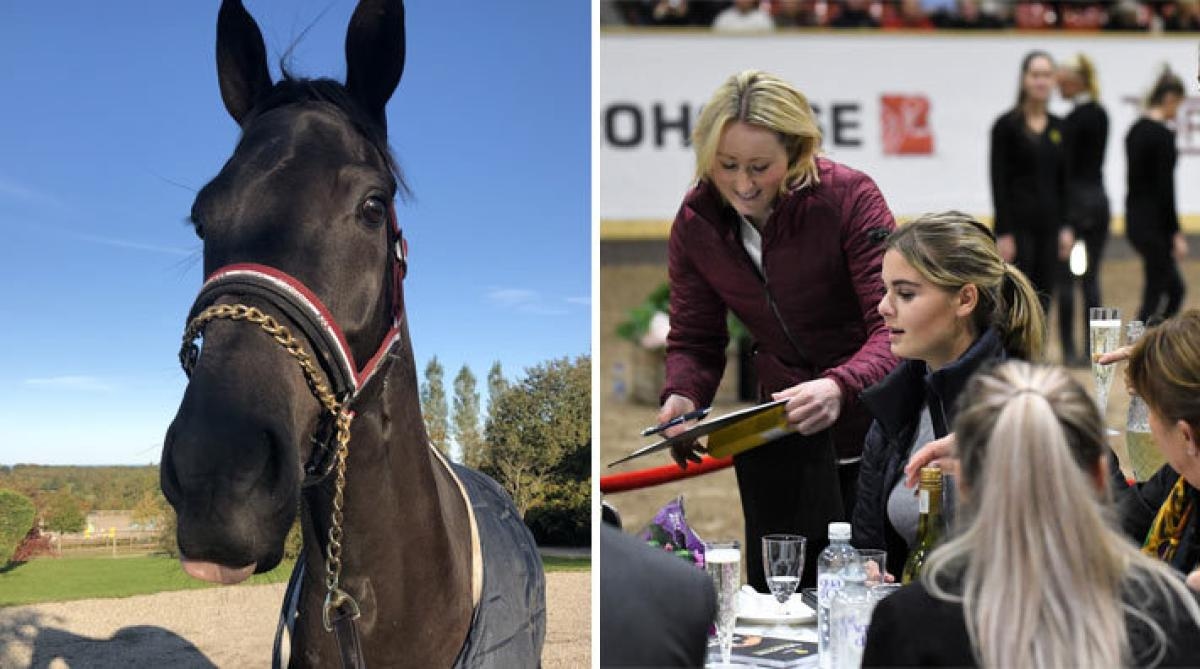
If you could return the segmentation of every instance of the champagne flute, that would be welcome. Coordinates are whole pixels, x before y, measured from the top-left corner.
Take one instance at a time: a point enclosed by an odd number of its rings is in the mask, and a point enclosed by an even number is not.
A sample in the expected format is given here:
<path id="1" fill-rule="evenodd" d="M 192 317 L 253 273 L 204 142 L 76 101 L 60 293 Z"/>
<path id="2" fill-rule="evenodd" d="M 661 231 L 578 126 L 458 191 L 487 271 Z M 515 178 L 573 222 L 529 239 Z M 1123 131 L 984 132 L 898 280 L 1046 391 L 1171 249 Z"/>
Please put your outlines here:
<path id="1" fill-rule="evenodd" d="M 778 602 L 781 615 L 787 615 L 786 603 L 798 587 L 805 559 L 806 538 L 800 535 L 786 534 L 770 534 L 762 537 L 762 555 L 765 575 L 770 592 Z"/>
<path id="2" fill-rule="evenodd" d="M 1093 376 L 1096 384 L 1096 400 L 1101 417 L 1107 426 L 1106 413 L 1109 393 L 1116 365 L 1101 365 L 1096 362 L 1099 357 L 1114 350 L 1119 347 L 1121 336 L 1121 316 L 1119 308 L 1094 307 L 1089 309 L 1089 322 Z M 1120 434 L 1110 428 L 1105 428 L 1110 436 Z"/>
<path id="3" fill-rule="evenodd" d="M 710 574 L 717 597 L 717 615 L 715 623 L 722 661 L 722 665 L 730 665 L 734 631 L 737 613 L 736 600 L 740 584 L 741 564 L 741 552 L 740 545 L 736 540 L 723 542 L 705 543 L 705 569 Z"/>

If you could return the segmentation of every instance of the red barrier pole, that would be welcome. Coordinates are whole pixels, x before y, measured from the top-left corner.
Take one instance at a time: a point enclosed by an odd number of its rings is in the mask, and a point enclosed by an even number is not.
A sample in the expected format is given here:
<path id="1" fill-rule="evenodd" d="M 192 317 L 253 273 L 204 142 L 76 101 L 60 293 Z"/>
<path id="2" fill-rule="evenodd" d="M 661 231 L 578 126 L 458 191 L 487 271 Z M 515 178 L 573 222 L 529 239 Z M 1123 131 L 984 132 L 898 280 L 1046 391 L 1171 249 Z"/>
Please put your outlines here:
<path id="1" fill-rule="evenodd" d="M 614 493 L 654 486 L 668 482 L 693 477 L 726 468 L 732 465 L 732 457 L 717 459 L 704 455 L 701 463 L 689 463 L 687 469 L 683 470 L 674 464 L 628 472 L 624 472 L 600 477 L 600 489 L 602 493 Z"/>

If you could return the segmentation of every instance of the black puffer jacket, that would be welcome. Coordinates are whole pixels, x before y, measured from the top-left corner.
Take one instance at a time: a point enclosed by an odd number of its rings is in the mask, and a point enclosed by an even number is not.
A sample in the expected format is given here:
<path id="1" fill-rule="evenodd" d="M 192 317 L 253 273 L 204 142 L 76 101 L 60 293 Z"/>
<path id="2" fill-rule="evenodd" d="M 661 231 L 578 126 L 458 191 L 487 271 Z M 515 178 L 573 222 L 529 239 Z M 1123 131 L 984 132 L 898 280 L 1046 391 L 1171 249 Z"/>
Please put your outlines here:
<path id="1" fill-rule="evenodd" d="M 928 400 L 935 435 L 939 438 L 949 433 L 955 414 L 957 399 L 970 377 L 978 370 L 998 363 L 1007 357 L 997 331 L 989 329 L 957 360 L 930 374 L 924 361 L 905 360 L 881 382 L 869 388 L 859 396 L 874 418 L 865 442 L 857 487 L 857 496 L 853 514 L 853 544 L 859 548 L 887 549 L 888 572 L 899 574 L 910 551 L 905 541 L 896 531 L 887 518 L 888 497 L 903 475 L 903 467 L 916 432 L 922 406 Z"/>

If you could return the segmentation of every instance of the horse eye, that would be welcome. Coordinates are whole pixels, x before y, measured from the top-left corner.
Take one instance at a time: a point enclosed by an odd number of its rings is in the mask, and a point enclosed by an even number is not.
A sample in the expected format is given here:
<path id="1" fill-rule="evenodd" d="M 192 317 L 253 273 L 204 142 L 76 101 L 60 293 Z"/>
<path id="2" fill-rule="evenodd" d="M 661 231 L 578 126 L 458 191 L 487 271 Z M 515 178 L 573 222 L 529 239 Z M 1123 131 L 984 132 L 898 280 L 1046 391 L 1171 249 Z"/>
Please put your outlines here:
<path id="1" fill-rule="evenodd" d="M 387 216 L 387 211 L 384 202 L 378 197 L 373 196 L 368 198 L 361 204 L 361 213 L 366 222 L 373 226 L 377 226 L 383 223 Z"/>

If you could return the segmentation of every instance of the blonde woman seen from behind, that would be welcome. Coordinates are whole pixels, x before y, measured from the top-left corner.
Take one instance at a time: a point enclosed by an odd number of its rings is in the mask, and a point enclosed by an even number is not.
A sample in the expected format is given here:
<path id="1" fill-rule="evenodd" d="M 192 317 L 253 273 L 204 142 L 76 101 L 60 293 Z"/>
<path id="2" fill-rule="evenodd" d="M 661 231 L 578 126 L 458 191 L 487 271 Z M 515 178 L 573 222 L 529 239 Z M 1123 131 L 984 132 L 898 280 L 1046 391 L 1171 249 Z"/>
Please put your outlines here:
<path id="1" fill-rule="evenodd" d="M 961 462 L 959 525 L 956 536 L 934 551 L 919 580 L 878 604 L 868 632 L 863 665 L 978 665 L 988 667 L 1090 667 L 1200 665 L 1200 607 L 1177 573 L 1136 549 L 1110 522 L 1111 506 L 1107 485 L 1107 451 L 1101 419 L 1091 398 L 1063 369 L 1010 361 L 970 380 L 955 425 Z"/>

